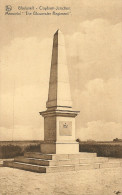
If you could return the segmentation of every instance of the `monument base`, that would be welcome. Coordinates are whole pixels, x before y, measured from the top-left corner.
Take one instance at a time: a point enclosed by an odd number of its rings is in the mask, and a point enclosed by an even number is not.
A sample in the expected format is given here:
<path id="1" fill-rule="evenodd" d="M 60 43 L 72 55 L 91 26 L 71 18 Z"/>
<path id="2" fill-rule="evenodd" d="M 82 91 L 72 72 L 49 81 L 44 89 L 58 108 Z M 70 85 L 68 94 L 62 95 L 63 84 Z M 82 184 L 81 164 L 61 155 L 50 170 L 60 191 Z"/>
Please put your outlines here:
<path id="1" fill-rule="evenodd" d="M 50 154 L 75 154 L 79 153 L 79 143 L 75 142 L 70 142 L 72 143 L 68 142 L 57 142 L 53 143 L 42 143 L 40 147 L 41 153 Z"/>

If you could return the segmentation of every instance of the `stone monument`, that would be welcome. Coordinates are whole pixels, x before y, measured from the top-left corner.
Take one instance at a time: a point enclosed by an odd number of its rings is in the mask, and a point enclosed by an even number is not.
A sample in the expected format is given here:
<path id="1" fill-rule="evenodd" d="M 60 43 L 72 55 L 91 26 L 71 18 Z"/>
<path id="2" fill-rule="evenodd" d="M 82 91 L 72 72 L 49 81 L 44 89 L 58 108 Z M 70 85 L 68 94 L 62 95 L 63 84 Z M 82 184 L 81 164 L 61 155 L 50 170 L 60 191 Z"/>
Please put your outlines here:
<path id="1" fill-rule="evenodd" d="M 43 173 L 56 172 L 77 171 L 85 169 L 96 169 L 114 167 L 120 167 L 122 163 L 114 162 L 109 162 L 108 158 L 97 157 L 96 153 L 79 152 L 79 144 L 75 140 L 75 118 L 79 112 L 72 110 L 72 104 L 70 92 L 70 86 L 69 82 L 67 65 L 66 60 L 64 39 L 63 35 L 59 29 L 54 35 L 52 57 L 49 87 L 49 91 L 47 105 L 46 103 L 47 110 L 39 113 L 44 117 L 44 141 L 45 142 L 41 143 L 40 152 L 25 152 L 23 156 L 18 156 L 13 159 L 15 160 L 4 161 L 3 166 L 21 169 L 36 172 Z"/>
<path id="2" fill-rule="evenodd" d="M 39 113 L 44 117 L 44 143 L 41 144 L 41 151 L 42 153 L 53 154 L 74 154 L 79 152 L 79 145 L 80 144 L 75 141 L 75 117 L 78 115 L 79 111 L 76 111 L 72 110 L 72 104 L 70 91 L 70 87 L 68 71 L 67 63 L 66 59 L 65 44 L 64 37 L 61 31 L 59 30 L 58 29 L 54 35 L 53 43 L 52 56 L 50 75 L 49 87 L 48 98 L 46 105 L 47 110 Z"/>

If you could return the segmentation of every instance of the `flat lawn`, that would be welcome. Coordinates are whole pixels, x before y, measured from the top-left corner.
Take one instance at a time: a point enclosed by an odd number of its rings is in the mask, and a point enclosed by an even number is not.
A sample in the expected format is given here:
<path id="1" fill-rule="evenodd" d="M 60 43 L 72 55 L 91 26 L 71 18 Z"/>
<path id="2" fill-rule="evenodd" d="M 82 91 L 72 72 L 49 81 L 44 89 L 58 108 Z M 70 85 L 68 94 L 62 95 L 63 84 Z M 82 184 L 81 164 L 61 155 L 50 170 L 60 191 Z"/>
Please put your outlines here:
<path id="1" fill-rule="evenodd" d="M 111 168 L 101 169 L 87 170 L 83 170 L 75 172 L 74 171 L 70 172 L 54 173 L 50 173 L 44 174 L 25 171 L 17 169 L 10 168 L 4 167 L 0 167 L 0 195 L 115 195 L 117 191 L 121 192 L 121 193 L 118 194 L 121 195 L 122 194 L 122 168 Z"/>

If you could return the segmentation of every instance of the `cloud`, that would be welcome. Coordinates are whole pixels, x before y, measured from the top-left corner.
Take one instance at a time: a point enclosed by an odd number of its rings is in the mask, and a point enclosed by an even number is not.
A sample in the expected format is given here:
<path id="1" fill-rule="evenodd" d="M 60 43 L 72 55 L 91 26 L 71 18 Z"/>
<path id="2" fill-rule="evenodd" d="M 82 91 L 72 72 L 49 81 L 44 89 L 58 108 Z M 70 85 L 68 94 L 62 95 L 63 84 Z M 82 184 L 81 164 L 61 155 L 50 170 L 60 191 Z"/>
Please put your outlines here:
<path id="1" fill-rule="evenodd" d="M 113 138 L 117 137 L 117 133 L 116 128 L 119 126 L 119 135 L 121 131 L 122 115 L 121 106 L 122 108 L 122 81 L 121 77 L 122 73 L 122 68 L 121 64 L 122 58 L 122 47 L 121 43 L 122 39 L 122 23 L 112 24 L 106 19 L 97 18 L 93 20 L 87 20 L 81 23 L 79 29 L 72 35 L 68 35 L 66 40 L 67 46 L 70 76 L 71 85 L 73 90 L 71 90 L 72 94 L 73 101 L 75 109 L 80 110 L 80 114 L 76 119 L 76 128 L 77 134 L 82 138 L 82 134 L 84 139 L 90 139 L 90 137 L 97 140 L 101 139 L 106 140 L 112 139 L 110 131 L 106 129 L 106 124 L 108 125 L 110 122 L 110 129 L 112 129 Z M 96 126 L 94 127 L 88 126 L 94 122 Z M 103 126 L 102 133 L 99 126 L 99 125 Z M 95 121 L 101 121 L 100 124 Z M 117 127 L 115 125 L 119 124 Z M 94 136 L 94 132 L 96 133 Z"/>
<path id="2" fill-rule="evenodd" d="M 121 43 L 122 37 L 121 33 L 122 31 L 122 23 L 112 24 L 107 20 L 99 18 L 96 19 L 92 20 L 87 20 L 81 23 L 80 26 L 80 27 L 77 32 L 76 32 L 72 35 L 68 35 L 67 38 L 68 38 L 70 43 L 69 54 L 72 55 L 76 55 L 80 53 L 80 58 L 82 58 L 86 61 L 88 61 L 94 59 L 101 59 L 105 54 L 107 59 L 112 54 L 110 53 L 114 52 L 114 56 L 121 53 L 121 51 L 116 51 L 116 47 L 118 47 L 118 49 L 122 49 Z M 110 52 L 109 56 L 106 55 L 106 50 L 108 52 Z M 72 48 L 71 46 L 72 43 Z M 99 50 L 98 48 L 99 46 Z"/>
<path id="3" fill-rule="evenodd" d="M 122 44 L 121 46 L 122 38 L 122 23 L 112 24 L 107 20 L 99 18 L 98 18 L 91 21 L 88 20 L 83 22 L 80 24 L 80 28 L 73 35 L 69 35 L 66 37 L 67 47 L 67 51 L 69 63 L 69 66 L 72 70 L 71 74 L 73 75 L 77 73 L 77 69 L 78 71 L 78 77 L 82 86 L 89 80 L 97 78 L 107 79 L 115 77 L 116 78 L 121 77 L 122 69 L 121 63 L 122 59 Z"/>
<path id="4" fill-rule="evenodd" d="M 122 138 L 122 124 L 118 123 L 110 122 L 100 121 L 100 120 L 98 121 L 94 121 L 88 122 L 86 127 L 79 129 L 79 131 L 77 131 L 76 137 L 79 138 L 83 141 L 89 140 L 92 139 L 90 140 L 101 141 L 111 141 L 116 138 Z"/>
<path id="5" fill-rule="evenodd" d="M 122 84 L 122 79 L 110 79 L 106 81 L 105 81 L 102 79 L 95 79 L 90 81 L 85 85 L 85 89 L 83 91 L 77 90 L 73 93 L 75 94 L 73 98 L 73 99 L 77 99 L 74 101 L 76 102 L 75 106 L 81 110 L 80 114 L 79 119 L 80 117 L 79 126 L 82 125 L 83 125 L 88 122 L 98 120 L 102 120 L 108 122 L 114 122 L 121 123 L 122 121 L 122 109 L 121 111 L 122 103 L 122 92 L 121 88 Z"/>

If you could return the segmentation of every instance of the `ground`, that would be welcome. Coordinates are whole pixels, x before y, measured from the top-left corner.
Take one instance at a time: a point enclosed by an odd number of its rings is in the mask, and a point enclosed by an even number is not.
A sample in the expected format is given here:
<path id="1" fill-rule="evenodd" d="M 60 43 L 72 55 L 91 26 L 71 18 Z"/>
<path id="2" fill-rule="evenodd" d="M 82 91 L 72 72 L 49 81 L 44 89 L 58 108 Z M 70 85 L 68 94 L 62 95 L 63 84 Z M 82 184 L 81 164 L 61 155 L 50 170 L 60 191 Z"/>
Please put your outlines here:
<path id="1" fill-rule="evenodd" d="M 10 168 L 4 167 L 0 167 L 0 195 L 115 195 L 118 191 L 121 192 L 117 194 L 122 195 L 122 168 L 109 168 L 103 169 L 85 170 L 60 173 L 43 173 L 43 174 L 25 171 L 17 169 Z"/>

